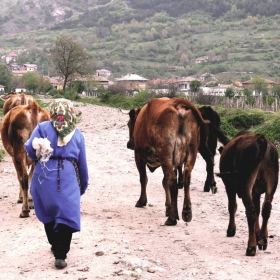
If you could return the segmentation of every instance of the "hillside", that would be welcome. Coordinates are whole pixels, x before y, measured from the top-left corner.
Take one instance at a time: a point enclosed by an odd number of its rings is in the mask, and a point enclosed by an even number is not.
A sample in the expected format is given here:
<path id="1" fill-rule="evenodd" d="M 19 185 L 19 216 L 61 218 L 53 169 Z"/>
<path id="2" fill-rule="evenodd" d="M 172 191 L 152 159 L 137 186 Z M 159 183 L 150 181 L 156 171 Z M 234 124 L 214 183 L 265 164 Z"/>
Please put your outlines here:
<path id="1" fill-rule="evenodd" d="M 201 0 L 194 1 L 188 0 L 176 0 L 170 1 L 154 0 L 150 1 L 98 0 L 83 0 L 77 1 L 65 0 L 29 0 L 9 1 L 3 0 L 1 4 L 0 18 L 1 22 L 0 35 L 2 46 L 7 51 L 19 48 L 38 53 L 32 57 L 33 62 L 48 64 L 42 57 L 46 60 L 49 49 L 56 38 L 62 34 L 75 37 L 84 47 L 88 49 L 95 60 L 94 69 L 106 68 L 112 71 L 116 77 L 131 72 L 135 72 L 148 78 L 193 75 L 209 72 L 220 75 L 224 79 L 231 79 L 236 72 L 240 79 L 246 79 L 253 75 L 260 74 L 272 79 L 277 78 L 280 74 L 279 60 L 280 54 L 279 34 L 280 24 L 280 4 L 277 0 L 264 2 L 259 0 L 215 0 L 211 1 Z M 203 63 L 196 63 L 196 58 L 207 56 L 207 60 Z M 46 72 L 46 67 L 40 67 Z"/>

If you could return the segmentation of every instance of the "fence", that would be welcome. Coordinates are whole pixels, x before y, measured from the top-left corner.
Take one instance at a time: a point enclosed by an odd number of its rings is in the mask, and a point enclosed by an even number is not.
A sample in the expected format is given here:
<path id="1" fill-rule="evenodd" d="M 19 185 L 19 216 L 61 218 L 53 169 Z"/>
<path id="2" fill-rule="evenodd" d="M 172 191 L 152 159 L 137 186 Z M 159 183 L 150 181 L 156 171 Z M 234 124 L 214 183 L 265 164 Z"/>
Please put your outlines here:
<path id="1" fill-rule="evenodd" d="M 228 98 L 224 96 L 202 95 L 190 95 L 186 98 L 195 104 L 208 105 L 213 105 L 211 106 L 217 105 L 229 108 L 236 108 L 249 109 L 258 108 L 265 111 L 275 111 L 279 110 L 278 105 L 279 101 L 277 97 L 269 96 L 243 96 L 231 98 Z"/>

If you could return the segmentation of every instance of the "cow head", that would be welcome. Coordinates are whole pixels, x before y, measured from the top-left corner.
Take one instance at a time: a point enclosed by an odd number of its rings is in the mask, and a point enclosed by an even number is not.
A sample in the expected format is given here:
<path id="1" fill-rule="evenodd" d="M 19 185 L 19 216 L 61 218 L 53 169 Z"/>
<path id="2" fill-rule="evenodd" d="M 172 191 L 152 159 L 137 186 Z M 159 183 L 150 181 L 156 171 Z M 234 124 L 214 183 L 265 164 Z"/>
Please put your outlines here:
<path id="1" fill-rule="evenodd" d="M 141 109 L 142 108 L 138 108 L 138 109 L 135 110 L 135 109 L 130 110 L 129 113 L 128 112 L 130 118 L 127 124 L 129 129 L 129 141 L 127 143 L 127 148 L 133 150 L 135 149 L 134 140 L 134 129 L 136 120 L 139 113 Z"/>

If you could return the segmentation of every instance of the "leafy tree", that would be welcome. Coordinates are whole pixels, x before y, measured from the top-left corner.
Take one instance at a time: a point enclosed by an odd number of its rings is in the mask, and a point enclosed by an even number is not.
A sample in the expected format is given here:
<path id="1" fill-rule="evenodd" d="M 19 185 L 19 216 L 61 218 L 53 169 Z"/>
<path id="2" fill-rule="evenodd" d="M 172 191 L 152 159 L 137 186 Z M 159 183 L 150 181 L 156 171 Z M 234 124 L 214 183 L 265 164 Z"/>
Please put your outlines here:
<path id="1" fill-rule="evenodd" d="M 191 92 L 195 94 L 196 92 L 197 94 L 202 84 L 201 81 L 197 80 L 194 80 L 190 82 L 190 86 Z"/>
<path id="2" fill-rule="evenodd" d="M 274 96 L 278 98 L 280 98 L 280 85 L 278 84 L 277 84 L 273 86 L 272 91 Z"/>
<path id="3" fill-rule="evenodd" d="M 54 67 L 57 73 L 62 76 L 64 80 L 63 85 L 63 92 L 65 92 L 66 85 L 72 81 L 79 76 L 82 77 L 88 74 L 92 71 L 89 64 L 90 60 L 89 54 L 87 50 L 82 48 L 80 44 L 78 43 L 71 37 L 62 36 L 57 39 L 54 46 L 51 50 L 51 60 L 53 61 Z"/>
<path id="4" fill-rule="evenodd" d="M 232 99 L 234 97 L 235 93 L 233 88 L 232 87 L 228 87 L 225 92 L 225 96 L 230 99 Z"/>
<path id="5" fill-rule="evenodd" d="M 244 88 L 243 92 L 244 96 L 248 97 L 252 96 L 252 90 L 248 88 Z"/>
<path id="6" fill-rule="evenodd" d="M 22 76 L 22 80 L 24 85 L 26 88 L 27 89 L 34 93 L 38 88 L 39 86 L 39 80 L 37 74 L 34 72 L 30 71 L 28 72 Z"/>
<path id="7" fill-rule="evenodd" d="M 265 79 L 261 76 L 255 76 L 252 80 L 253 89 L 258 92 L 261 93 L 266 93 L 268 90 L 268 84 Z"/>
<path id="8" fill-rule="evenodd" d="M 13 75 L 9 68 L 8 68 L 6 64 L 2 63 L 0 65 L 0 84 L 6 87 L 6 91 L 9 91 L 11 88 L 12 83 L 11 85 Z"/>
<path id="9" fill-rule="evenodd" d="M 44 79 L 43 75 L 40 75 L 38 78 L 38 89 L 37 87 L 38 93 L 46 93 L 50 91 L 53 87 L 49 80 Z"/>

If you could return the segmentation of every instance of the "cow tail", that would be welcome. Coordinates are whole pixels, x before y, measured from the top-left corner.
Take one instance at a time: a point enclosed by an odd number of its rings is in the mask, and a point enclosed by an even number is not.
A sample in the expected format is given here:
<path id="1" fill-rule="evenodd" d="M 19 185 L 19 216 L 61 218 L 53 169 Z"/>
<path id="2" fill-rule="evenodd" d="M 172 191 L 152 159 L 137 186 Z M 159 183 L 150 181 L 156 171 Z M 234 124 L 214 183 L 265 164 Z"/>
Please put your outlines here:
<path id="1" fill-rule="evenodd" d="M 13 148 L 10 143 L 9 134 L 9 129 L 10 117 L 10 113 L 8 112 L 6 116 L 4 118 L 1 125 L 1 134 L 2 142 L 6 151 L 7 151 L 9 155 L 13 157 L 14 155 Z"/>
<path id="2" fill-rule="evenodd" d="M 228 144 L 230 140 L 226 137 L 224 133 L 212 123 L 210 123 L 211 128 L 213 129 L 216 135 L 219 140 L 224 146 Z"/>
<path id="3" fill-rule="evenodd" d="M 24 105 L 28 103 L 27 102 L 25 94 L 21 94 L 21 100 L 20 105 Z"/>
<path id="4" fill-rule="evenodd" d="M 268 144 L 268 142 L 264 135 L 260 134 L 256 135 L 258 136 L 257 142 L 259 147 L 260 153 L 258 159 L 259 163 L 263 157 L 264 158 L 267 148 Z"/>

